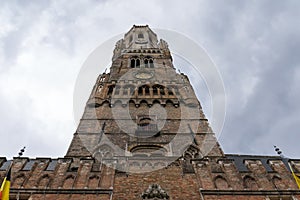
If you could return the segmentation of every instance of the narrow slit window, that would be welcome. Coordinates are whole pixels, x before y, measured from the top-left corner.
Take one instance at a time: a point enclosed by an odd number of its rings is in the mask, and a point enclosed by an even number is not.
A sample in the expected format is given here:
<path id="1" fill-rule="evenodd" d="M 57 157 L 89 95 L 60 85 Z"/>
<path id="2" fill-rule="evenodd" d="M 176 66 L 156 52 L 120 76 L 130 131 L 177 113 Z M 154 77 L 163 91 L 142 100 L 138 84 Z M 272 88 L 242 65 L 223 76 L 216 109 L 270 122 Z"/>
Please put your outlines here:
<path id="1" fill-rule="evenodd" d="M 131 66 L 130 64 L 131 68 L 135 68 L 135 59 L 131 59 Z"/>

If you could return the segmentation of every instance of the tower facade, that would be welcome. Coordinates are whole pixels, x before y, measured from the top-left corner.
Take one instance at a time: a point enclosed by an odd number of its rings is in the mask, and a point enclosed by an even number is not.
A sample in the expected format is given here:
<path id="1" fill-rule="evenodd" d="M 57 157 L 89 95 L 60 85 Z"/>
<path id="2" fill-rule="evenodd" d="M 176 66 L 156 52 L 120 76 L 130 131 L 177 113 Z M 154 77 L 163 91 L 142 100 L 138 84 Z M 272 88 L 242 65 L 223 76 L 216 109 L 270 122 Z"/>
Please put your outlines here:
<path id="1" fill-rule="evenodd" d="M 109 200 L 162 199 L 187 199 L 191 200 L 216 199 L 300 199 L 299 192 L 288 167 L 289 163 L 297 173 L 300 168 L 300 161 L 284 159 L 276 156 L 228 155 L 224 154 L 210 127 L 188 78 L 185 74 L 176 72 L 167 42 L 161 39 L 147 26 L 133 26 L 116 45 L 113 53 L 112 62 L 109 72 L 100 74 L 96 81 L 86 105 L 84 112 L 66 155 L 62 158 L 40 158 L 32 159 L 20 157 L 10 161 L 0 157 L 0 173 L 3 178 L 8 168 L 12 164 L 13 174 L 11 194 L 11 199 L 105 199 Z"/>
<path id="2" fill-rule="evenodd" d="M 156 160 L 160 157 L 167 160 L 178 159 L 192 146 L 193 151 L 189 158 L 201 158 L 205 155 L 224 156 L 204 115 L 200 104 L 191 85 L 187 76 L 182 73 L 177 73 L 172 61 L 172 57 L 167 43 L 163 40 L 158 41 L 156 34 L 147 26 L 134 26 L 123 38 L 117 42 L 112 60 L 112 64 L 109 73 L 100 74 L 93 89 L 78 128 L 68 151 L 66 157 L 93 157 L 99 160 L 117 157 L 125 157 L 123 159 L 156 156 Z M 131 171 L 129 168 L 122 170 L 121 171 Z"/>

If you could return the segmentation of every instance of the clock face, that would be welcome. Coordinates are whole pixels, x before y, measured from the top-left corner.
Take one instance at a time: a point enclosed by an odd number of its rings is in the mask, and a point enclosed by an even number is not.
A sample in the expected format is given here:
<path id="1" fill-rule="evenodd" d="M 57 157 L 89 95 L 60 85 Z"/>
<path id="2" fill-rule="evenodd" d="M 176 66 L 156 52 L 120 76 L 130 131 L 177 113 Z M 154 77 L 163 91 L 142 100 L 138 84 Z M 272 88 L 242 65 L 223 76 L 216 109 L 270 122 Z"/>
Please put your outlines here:
<path id="1" fill-rule="evenodd" d="M 148 79 L 153 77 L 153 73 L 149 72 L 139 72 L 135 74 L 135 77 L 139 79 Z"/>

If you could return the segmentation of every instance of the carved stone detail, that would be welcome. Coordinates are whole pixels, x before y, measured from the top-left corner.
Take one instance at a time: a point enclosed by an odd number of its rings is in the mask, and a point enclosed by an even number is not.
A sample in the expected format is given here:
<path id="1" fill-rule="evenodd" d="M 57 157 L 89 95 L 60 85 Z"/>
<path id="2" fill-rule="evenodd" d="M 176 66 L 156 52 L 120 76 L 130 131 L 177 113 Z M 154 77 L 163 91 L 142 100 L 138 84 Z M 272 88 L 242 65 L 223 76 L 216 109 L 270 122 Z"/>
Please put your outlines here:
<path id="1" fill-rule="evenodd" d="M 168 194 L 162 189 L 160 185 L 156 184 L 151 184 L 145 191 L 142 195 L 142 199 L 151 199 L 155 200 L 162 199 L 168 199 L 170 198 Z"/>

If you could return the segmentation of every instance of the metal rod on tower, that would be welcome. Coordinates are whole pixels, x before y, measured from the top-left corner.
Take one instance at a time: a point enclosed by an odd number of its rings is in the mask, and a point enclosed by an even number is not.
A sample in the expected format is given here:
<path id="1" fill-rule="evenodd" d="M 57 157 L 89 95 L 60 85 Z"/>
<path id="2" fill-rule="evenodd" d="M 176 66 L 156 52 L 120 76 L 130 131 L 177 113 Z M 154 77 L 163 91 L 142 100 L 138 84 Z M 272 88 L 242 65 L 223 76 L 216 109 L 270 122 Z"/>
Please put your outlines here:
<path id="1" fill-rule="evenodd" d="M 25 145 L 20 151 L 18 154 L 18 157 L 21 157 L 25 151 L 25 147 L 26 149 Z"/>
<path id="2" fill-rule="evenodd" d="M 279 155 L 283 158 L 282 160 L 286 162 L 289 168 L 291 173 L 292 173 L 294 179 L 299 189 L 300 189 L 300 176 L 295 173 L 291 164 L 289 161 L 289 158 L 285 158 L 283 154 L 282 153 L 282 152 L 278 147 L 274 145 L 274 148 L 278 155 Z"/>

